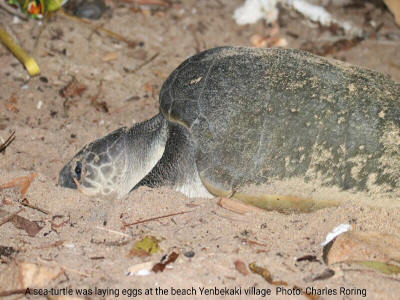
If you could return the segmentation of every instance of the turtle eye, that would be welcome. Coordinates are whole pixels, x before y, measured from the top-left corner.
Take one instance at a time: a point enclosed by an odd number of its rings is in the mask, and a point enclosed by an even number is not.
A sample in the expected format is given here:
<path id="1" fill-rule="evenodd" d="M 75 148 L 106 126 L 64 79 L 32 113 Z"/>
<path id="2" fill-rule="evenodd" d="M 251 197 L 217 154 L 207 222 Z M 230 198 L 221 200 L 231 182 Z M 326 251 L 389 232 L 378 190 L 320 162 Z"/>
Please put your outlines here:
<path id="1" fill-rule="evenodd" d="M 82 167 L 82 163 L 78 161 L 77 163 L 74 172 L 75 170 L 75 175 L 78 181 L 81 179 Z"/>

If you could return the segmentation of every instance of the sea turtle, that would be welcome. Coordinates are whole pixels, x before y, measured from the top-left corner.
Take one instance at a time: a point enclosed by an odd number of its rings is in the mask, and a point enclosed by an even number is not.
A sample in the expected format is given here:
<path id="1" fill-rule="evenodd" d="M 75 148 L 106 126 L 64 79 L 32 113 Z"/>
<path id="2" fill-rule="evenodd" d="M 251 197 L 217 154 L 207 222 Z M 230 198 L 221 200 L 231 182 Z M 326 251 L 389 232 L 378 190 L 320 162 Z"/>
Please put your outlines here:
<path id="1" fill-rule="evenodd" d="M 114 192 L 121 196 L 140 186 L 169 186 L 191 197 L 225 196 L 230 195 L 266 208 L 310 210 L 330 205 L 343 198 L 367 197 L 393 199 L 400 198 L 400 84 L 379 73 L 294 49 L 261 49 L 242 47 L 220 47 L 207 50 L 188 58 L 170 74 L 160 90 L 160 113 L 148 120 L 128 128 L 121 128 L 87 145 L 72 158 L 60 172 L 59 183 L 63 187 L 78 188 L 88 194 L 108 194 Z"/>

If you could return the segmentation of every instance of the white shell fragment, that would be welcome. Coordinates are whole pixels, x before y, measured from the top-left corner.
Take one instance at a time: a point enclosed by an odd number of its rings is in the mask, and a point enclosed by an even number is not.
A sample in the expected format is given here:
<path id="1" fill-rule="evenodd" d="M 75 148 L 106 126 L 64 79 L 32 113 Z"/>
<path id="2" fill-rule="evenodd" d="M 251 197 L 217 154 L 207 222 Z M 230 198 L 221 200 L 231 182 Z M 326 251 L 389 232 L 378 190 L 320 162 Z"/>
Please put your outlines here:
<path id="1" fill-rule="evenodd" d="M 146 276 L 152 273 L 152 269 L 154 264 L 154 262 L 147 262 L 143 263 L 131 266 L 125 274 L 127 276 Z"/>
<path id="2" fill-rule="evenodd" d="M 335 24 L 339 25 L 345 32 L 355 36 L 358 36 L 362 34 L 362 30 L 354 27 L 352 23 L 333 18 L 331 14 L 321 6 L 315 5 L 310 3 L 305 0 L 246 0 L 243 5 L 235 10 L 233 17 L 238 25 L 242 25 L 255 23 L 263 18 L 268 23 L 272 23 L 276 21 L 280 12 L 277 7 L 277 3 L 281 3 L 286 6 L 291 7 L 311 21 L 320 23 L 321 25 L 328 26 Z"/>
<path id="3" fill-rule="evenodd" d="M 278 16 L 278 10 L 276 7 L 277 2 L 282 0 L 246 0 L 244 5 L 240 7 L 235 10 L 233 18 L 234 18 L 237 24 L 241 25 L 248 24 L 252 24 L 264 18 L 266 19 L 267 23 L 272 23 L 276 21 Z"/>
<path id="4" fill-rule="evenodd" d="M 339 235 L 352 229 L 352 226 L 349 224 L 340 224 L 340 225 L 334 228 L 331 232 L 327 234 L 326 239 L 322 244 L 321 242 L 321 246 L 325 246 L 326 245 Z"/>

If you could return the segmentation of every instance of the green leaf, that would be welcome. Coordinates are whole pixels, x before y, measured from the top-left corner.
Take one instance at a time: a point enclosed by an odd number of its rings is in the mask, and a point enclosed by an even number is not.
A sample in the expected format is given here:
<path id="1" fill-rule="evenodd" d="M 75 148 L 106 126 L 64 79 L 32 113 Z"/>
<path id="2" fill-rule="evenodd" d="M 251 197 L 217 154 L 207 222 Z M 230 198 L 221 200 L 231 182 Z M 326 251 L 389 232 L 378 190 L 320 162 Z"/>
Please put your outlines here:
<path id="1" fill-rule="evenodd" d="M 359 261 L 355 263 L 363 266 L 377 271 L 388 275 L 395 274 L 399 274 L 400 272 L 400 266 L 395 265 L 383 262 L 375 261 Z"/>

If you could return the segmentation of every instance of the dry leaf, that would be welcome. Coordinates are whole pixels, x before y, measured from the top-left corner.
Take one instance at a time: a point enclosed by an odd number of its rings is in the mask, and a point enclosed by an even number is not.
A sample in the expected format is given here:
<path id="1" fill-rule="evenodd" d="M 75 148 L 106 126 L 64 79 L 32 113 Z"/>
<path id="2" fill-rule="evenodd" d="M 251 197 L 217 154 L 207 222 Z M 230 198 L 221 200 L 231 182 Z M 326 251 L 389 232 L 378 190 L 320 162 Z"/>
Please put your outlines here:
<path id="1" fill-rule="evenodd" d="M 131 2 L 135 3 L 139 5 L 151 5 L 160 6 L 169 7 L 170 5 L 171 4 L 167 2 L 162 0 L 129 0 L 126 2 Z"/>
<path id="2" fill-rule="evenodd" d="M 10 103 L 5 103 L 6 108 L 7 110 L 12 112 L 17 113 L 19 112 L 18 108 L 14 105 Z"/>
<path id="3" fill-rule="evenodd" d="M 18 187 L 20 188 L 20 193 L 22 198 L 25 194 L 30 185 L 38 175 L 37 173 L 32 173 L 27 176 L 23 176 L 21 177 L 15 178 L 9 182 L 1 185 L 0 188 L 1 189 L 5 188 Z"/>
<path id="4" fill-rule="evenodd" d="M 332 264 L 340 262 L 365 261 L 378 261 L 383 262 L 400 261 L 400 239 L 395 235 L 372 232 L 360 232 L 350 231 L 341 234 L 335 239 L 326 256 L 326 260 L 328 264 Z"/>
<path id="5" fill-rule="evenodd" d="M 145 87 L 146 92 L 153 94 L 153 90 L 152 86 L 148 83 L 147 84 L 146 82 Z"/>
<path id="6" fill-rule="evenodd" d="M 14 255 L 14 254 L 20 252 L 12 247 L 5 246 L 1 246 L 0 244 L 0 259 L 3 255 L 3 257 L 10 257 Z"/>
<path id="7" fill-rule="evenodd" d="M 262 276 L 268 283 L 272 284 L 272 282 L 273 282 L 271 273 L 265 268 L 257 266 L 255 263 L 250 263 L 249 265 L 249 269 L 254 273 Z"/>
<path id="8" fill-rule="evenodd" d="M 138 257 L 145 256 L 149 256 L 156 253 L 160 250 L 158 243 L 159 243 L 159 240 L 153 236 L 145 236 L 143 239 L 135 243 L 134 247 L 130 250 L 127 256 L 129 257 L 136 256 L 140 256 Z"/>
<path id="9" fill-rule="evenodd" d="M 168 264 L 175 262 L 179 255 L 175 252 L 172 252 L 168 257 L 166 261 L 162 263 L 158 263 L 153 266 L 152 271 L 156 273 L 158 272 L 162 272 Z"/>
<path id="10" fill-rule="evenodd" d="M 106 62 L 118 59 L 118 52 L 111 52 L 107 53 L 103 56 L 102 61 L 105 62 Z"/>
<path id="11" fill-rule="evenodd" d="M 246 204 L 237 200 L 223 197 L 221 197 L 217 203 L 220 207 L 224 208 L 237 213 L 242 214 L 249 212 L 261 212 L 262 210 L 254 206 Z"/>
<path id="12" fill-rule="evenodd" d="M 396 22 L 400 27 L 400 1 L 398 0 L 384 0 L 385 3 L 389 9 L 393 14 L 395 17 Z"/>
<path id="13" fill-rule="evenodd" d="M 236 270 L 240 273 L 245 276 L 247 276 L 249 273 L 244 262 L 240 260 L 237 260 L 234 262 Z"/>
<path id="14" fill-rule="evenodd" d="M 400 273 L 400 266 L 399 266 L 392 264 L 376 261 L 357 261 L 359 262 L 355 262 L 360 265 L 379 272 L 383 273 L 387 275 L 398 274 Z"/>
<path id="15" fill-rule="evenodd" d="M 36 223 L 38 222 L 31 221 L 23 217 L 17 215 L 10 220 L 11 222 L 16 228 L 24 230 L 29 236 L 34 237 L 42 228 Z"/>
<path id="16" fill-rule="evenodd" d="M 61 268 L 57 267 L 52 268 L 36 265 L 37 264 L 22 262 L 24 263 L 19 263 L 19 267 L 20 281 L 21 287 L 24 288 L 33 286 L 38 287 L 46 286 L 49 282 L 53 280 L 59 276 L 64 272 Z"/>
<path id="17" fill-rule="evenodd" d="M 53 268 L 41 266 L 36 264 L 25 262 L 15 262 L 10 263 L 4 271 L 0 272 L 0 290 L 5 290 L 7 291 L 21 289 L 25 289 L 29 287 L 33 287 L 38 288 L 46 286 L 53 280 L 60 276 L 65 271 L 59 267 L 53 267 Z"/>
<path id="18" fill-rule="evenodd" d="M 81 96 L 83 93 L 87 88 L 87 86 L 83 84 L 78 82 L 76 78 L 74 77 L 68 84 L 59 91 L 59 93 L 62 97 L 66 98 L 70 97 Z"/>

